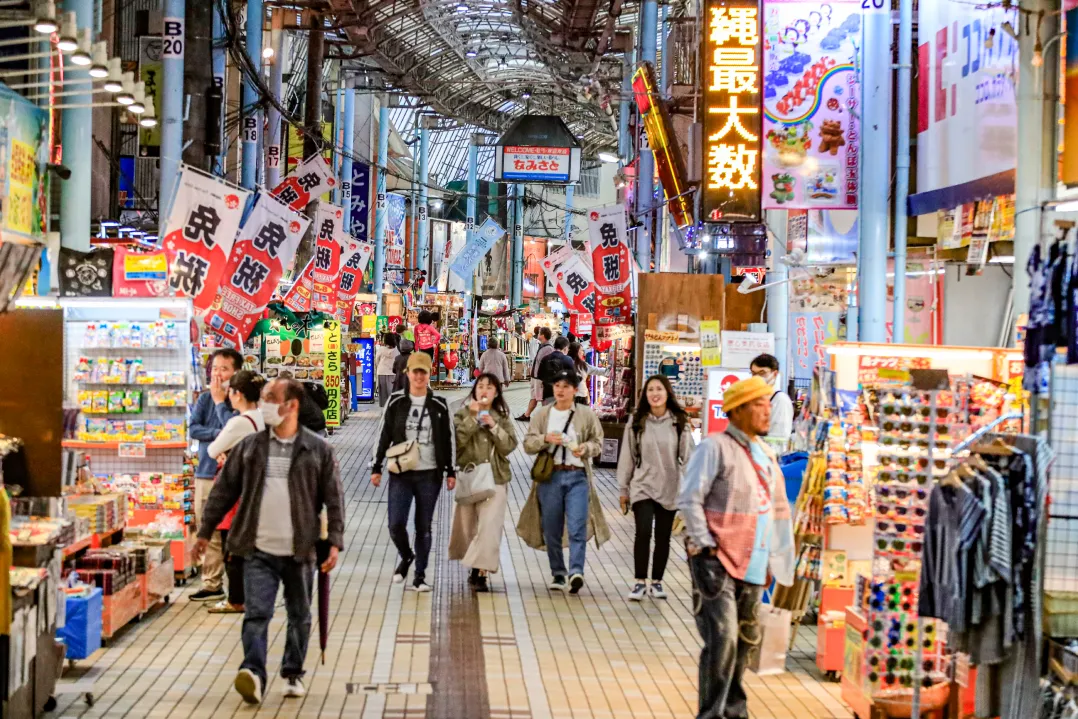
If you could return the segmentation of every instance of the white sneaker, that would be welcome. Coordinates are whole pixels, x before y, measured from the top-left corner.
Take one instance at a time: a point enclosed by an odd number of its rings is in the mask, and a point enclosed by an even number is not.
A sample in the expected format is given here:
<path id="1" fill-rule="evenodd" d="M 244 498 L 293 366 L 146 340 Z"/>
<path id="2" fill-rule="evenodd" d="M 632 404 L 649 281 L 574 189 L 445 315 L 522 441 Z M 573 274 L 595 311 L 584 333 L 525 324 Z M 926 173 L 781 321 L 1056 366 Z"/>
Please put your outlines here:
<path id="1" fill-rule="evenodd" d="M 412 588 L 416 593 L 424 593 L 432 591 L 432 587 L 425 581 L 425 577 L 421 575 L 415 577 Z"/>
<path id="2" fill-rule="evenodd" d="M 652 581 L 650 588 L 650 595 L 656 599 L 666 599 L 668 595 L 664 590 L 661 582 L 656 581 Z"/>
<path id="3" fill-rule="evenodd" d="M 287 680 L 283 692 L 283 696 L 287 698 L 299 698 L 305 696 L 306 690 L 301 678 L 297 677 L 292 677 Z"/>
<path id="4" fill-rule="evenodd" d="M 627 596 L 630 601 L 641 601 L 644 597 L 647 591 L 647 584 L 642 582 L 636 582 Z"/>
<path id="5" fill-rule="evenodd" d="M 261 681 L 258 676 L 248 669 L 240 669 L 234 681 L 234 687 L 238 693 L 240 693 L 246 703 L 251 704 L 259 704 L 262 700 L 262 690 Z"/>

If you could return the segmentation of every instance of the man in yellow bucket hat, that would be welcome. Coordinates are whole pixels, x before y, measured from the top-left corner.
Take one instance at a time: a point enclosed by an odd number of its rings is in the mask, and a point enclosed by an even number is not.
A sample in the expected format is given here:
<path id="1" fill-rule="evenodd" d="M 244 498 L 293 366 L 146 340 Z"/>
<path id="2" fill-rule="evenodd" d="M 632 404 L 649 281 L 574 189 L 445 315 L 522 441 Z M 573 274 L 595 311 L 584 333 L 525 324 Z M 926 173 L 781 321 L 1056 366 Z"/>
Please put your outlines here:
<path id="1" fill-rule="evenodd" d="M 763 440 L 769 429 L 773 387 L 755 375 L 732 385 L 724 392 L 723 409 L 731 421 L 726 431 L 706 437 L 696 449 L 684 469 L 677 506 L 686 525 L 686 545 L 692 577 L 696 623 L 704 642 L 699 669 L 699 719 L 740 719 L 749 717 L 742 678 L 751 653 L 760 643 L 761 636 L 757 616 L 762 593 L 773 578 L 786 587 L 793 583 L 795 562 L 791 513 L 781 471 L 774 454 Z"/>

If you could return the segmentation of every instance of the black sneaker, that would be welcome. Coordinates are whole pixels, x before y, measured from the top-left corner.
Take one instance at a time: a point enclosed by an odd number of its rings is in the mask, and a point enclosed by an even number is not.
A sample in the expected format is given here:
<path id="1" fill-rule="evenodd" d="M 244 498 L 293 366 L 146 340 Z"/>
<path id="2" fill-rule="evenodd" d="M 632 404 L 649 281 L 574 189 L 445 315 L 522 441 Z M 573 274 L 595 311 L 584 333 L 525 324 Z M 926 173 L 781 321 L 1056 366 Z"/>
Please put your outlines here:
<path id="1" fill-rule="evenodd" d="M 473 569 L 470 570 L 468 581 L 469 585 L 473 586 L 477 585 L 478 581 L 480 578 L 480 573 L 478 569 Z"/>
<path id="2" fill-rule="evenodd" d="M 559 591 L 565 591 L 567 587 L 565 575 L 555 575 L 548 586 L 549 589 Z"/>
<path id="3" fill-rule="evenodd" d="M 522 415 L 516 417 L 515 420 L 517 421 L 526 422 L 530 422 L 530 416 L 522 414 Z"/>
<path id="4" fill-rule="evenodd" d="M 225 598 L 225 592 L 221 589 L 206 589 L 204 588 L 192 594 L 189 598 L 190 601 L 199 602 L 205 602 L 215 600 L 219 600 Z"/>
<path id="5" fill-rule="evenodd" d="M 414 556 L 412 557 L 407 557 L 402 559 L 395 570 L 392 580 L 394 584 L 398 584 L 402 583 L 406 580 L 409 569 L 414 560 Z"/>
<path id="6" fill-rule="evenodd" d="M 417 574 L 414 579 L 412 588 L 415 592 L 422 593 L 431 592 L 432 590 L 431 586 L 426 583 L 425 579 L 425 575 Z"/>
<path id="7" fill-rule="evenodd" d="M 487 576 L 480 575 L 477 579 L 475 583 L 475 592 L 490 592 Z"/>
<path id="8" fill-rule="evenodd" d="M 584 584 L 584 578 L 582 574 L 574 574 L 570 579 L 570 586 L 569 593 L 574 595 L 579 593 Z"/>

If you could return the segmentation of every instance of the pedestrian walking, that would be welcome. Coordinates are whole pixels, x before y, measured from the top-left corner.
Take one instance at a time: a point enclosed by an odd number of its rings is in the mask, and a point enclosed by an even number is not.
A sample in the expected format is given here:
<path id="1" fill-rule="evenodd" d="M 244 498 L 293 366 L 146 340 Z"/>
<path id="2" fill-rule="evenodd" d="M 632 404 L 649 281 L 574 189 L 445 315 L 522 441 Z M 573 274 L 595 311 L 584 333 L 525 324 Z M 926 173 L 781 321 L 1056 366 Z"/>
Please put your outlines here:
<path id="1" fill-rule="evenodd" d="M 489 464 L 494 484 L 494 495 L 480 502 L 458 502 L 455 507 L 448 558 L 460 561 L 471 569 L 469 583 L 479 592 L 489 591 L 488 574 L 497 573 L 507 505 L 507 486 L 511 478 L 511 470 L 508 458 L 518 444 L 511 417 L 503 396 L 499 378 L 491 374 L 483 374 L 476 380 L 467 403 L 455 414 L 454 421 L 458 469 Z"/>
<path id="2" fill-rule="evenodd" d="M 268 629 L 280 586 L 284 588 L 287 628 L 280 674 L 285 681 L 284 697 L 301 697 L 306 694 L 302 679 L 311 626 L 311 604 L 315 567 L 315 547 L 322 530 L 320 511 L 326 510 L 327 541 L 331 547 L 320 569 L 327 573 L 334 568 L 343 545 L 344 516 L 343 495 L 337 462 L 330 444 L 299 424 L 299 411 L 304 389 L 297 380 L 275 379 L 263 389 L 261 410 L 268 429 L 247 436 L 232 450 L 205 506 L 204 517 L 193 552 L 196 559 L 205 551 L 215 527 L 242 496 L 228 536 L 228 551 L 244 558 L 245 611 L 242 627 L 243 661 L 233 685 L 247 703 L 260 704 L 267 681 L 266 667 Z"/>
<path id="3" fill-rule="evenodd" d="M 580 376 L 576 369 L 576 365 L 569 354 L 570 342 L 565 336 L 559 336 L 553 343 L 553 351 L 546 354 L 539 364 L 539 377 L 543 384 L 543 404 L 551 404 L 554 398 L 553 385 L 556 378 L 567 372 L 577 375 L 577 385 L 579 389 Z"/>
<path id="4" fill-rule="evenodd" d="M 515 419 L 519 421 L 530 421 L 533 411 L 543 401 L 544 393 L 544 386 L 540 373 L 540 368 L 543 361 L 554 349 L 551 344 L 552 332 L 548 327 L 539 327 L 538 332 L 539 345 L 536 349 L 531 362 L 529 371 L 531 394 L 528 407 L 525 413 Z"/>
<path id="5" fill-rule="evenodd" d="M 399 392 L 394 392 L 384 410 L 378 432 L 378 443 L 371 469 L 371 483 L 380 487 L 384 468 L 390 472 L 388 491 L 388 522 L 390 536 L 400 555 L 400 561 L 393 575 L 393 583 L 404 583 L 413 562 L 415 566 L 413 589 L 418 592 L 430 592 L 432 587 L 425 580 L 432 540 L 431 526 L 444 475 L 448 490 L 454 489 L 456 472 L 453 463 L 451 415 L 445 399 L 434 394 L 428 386 L 432 364 L 430 354 L 416 350 L 409 357 L 407 369 L 410 387 Z M 407 522 L 414 499 L 416 508 L 414 522 L 415 546 L 414 552 L 409 541 Z"/>
<path id="6" fill-rule="evenodd" d="M 524 442 L 525 452 L 536 456 L 531 493 L 522 510 L 518 524 L 518 534 L 529 546 L 538 549 L 546 548 L 552 577 L 549 589 L 577 594 L 583 586 L 587 540 L 594 536 L 598 547 L 609 539 L 610 533 L 594 485 L 591 458 L 600 455 L 603 436 L 602 426 L 590 407 L 574 404 L 575 392 L 579 379 L 574 372 L 565 371 L 554 377 L 554 403 L 538 408 L 532 416 Z M 570 546 L 570 562 L 567 570 L 563 550 L 563 535 L 567 533 Z"/>
<path id="7" fill-rule="evenodd" d="M 686 466 L 677 505 L 686 526 L 686 546 L 693 583 L 695 621 L 704 643 L 699 666 L 699 719 L 743 719 L 748 717 L 747 698 L 742 681 L 749 654 L 761 643 L 758 609 L 763 591 L 772 577 L 782 586 L 793 584 L 794 561 L 792 521 L 783 476 L 774 454 L 762 438 L 769 433 L 772 387 L 758 376 L 736 382 L 723 393 L 723 408 L 731 422 L 725 432 L 709 435 L 692 454 Z"/>
<path id="8" fill-rule="evenodd" d="M 208 452 L 219 463 L 218 477 L 229 453 L 246 436 L 264 430 L 266 426 L 259 403 L 266 381 L 261 375 L 247 370 L 242 370 L 233 374 L 229 381 L 229 403 L 239 414 L 228 421 L 215 440 L 209 445 Z M 227 582 L 227 597 L 209 608 L 210 613 L 243 613 L 245 604 L 243 586 L 243 557 L 227 551 L 227 538 L 236 510 L 235 504 L 218 526 L 221 544 L 225 549 L 224 559 Z"/>
<path id="9" fill-rule="evenodd" d="M 654 375 L 647 380 L 636 407 L 631 426 L 624 435 L 618 460 L 617 475 L 620 488 L 620 502 L 623 513 L 633 510 L 635 522 L 634 552 L 635 582 L 628 596 L 630 600 L 640 602 L 648 591 L 654 599 L 666 599 L 662 584 L 670 550 L 671 533 L 675 517 L 681 467 L 688 461 L 694 445 L 687 414 L 677 401 L 668 379 L 661 375 Z M 650 551 L 653 528 L 655 540 L 653 556 Z M 649 555 L 651 559 L 650 587 L 648 583 Z"/>
<path id="10" fill-rule="evenodd" d="M 499 341 L 496 337 L 491 339 L 488 347 L 481 355 L 477 368 L 480 375 L 488 374 L 494 376 L 502 387 L 509 387 L 512 377 L 510 363 L 506 354 L 501 348 Z"/>
<path id="11" fill-rule="evenodd" d="M 377 347 L 375 355 L 375 366 L 378 385 L 379 406 L 384 407 L 392 394 L 395 376 L 393 368 L 395 359 L 399 356 L 398 346 L 400 339 L 396 333 L 385 333 L 382 337 L 382 344 Z"/>

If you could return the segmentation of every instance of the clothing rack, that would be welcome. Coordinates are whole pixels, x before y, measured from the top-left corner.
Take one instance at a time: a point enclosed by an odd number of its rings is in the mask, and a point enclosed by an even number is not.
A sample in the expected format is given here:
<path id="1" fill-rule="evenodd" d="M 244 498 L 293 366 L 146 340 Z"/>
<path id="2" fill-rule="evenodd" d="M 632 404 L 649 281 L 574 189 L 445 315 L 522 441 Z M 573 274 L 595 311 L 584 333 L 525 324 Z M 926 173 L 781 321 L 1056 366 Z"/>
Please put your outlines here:
<path id="1" fill-rule="evenodd" d="M 952 448 L 952 456 L 967 449 L 984 436 L 989 433 L 999 425 L 1004 422 L 1014 419 L 1022 420 L 1024 417 L 1021 412 L 1004 413 L 985 426 L 980 428 L 971 434 Z"/>

